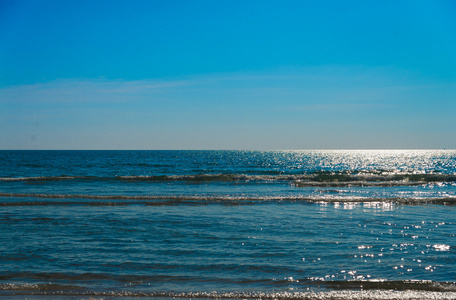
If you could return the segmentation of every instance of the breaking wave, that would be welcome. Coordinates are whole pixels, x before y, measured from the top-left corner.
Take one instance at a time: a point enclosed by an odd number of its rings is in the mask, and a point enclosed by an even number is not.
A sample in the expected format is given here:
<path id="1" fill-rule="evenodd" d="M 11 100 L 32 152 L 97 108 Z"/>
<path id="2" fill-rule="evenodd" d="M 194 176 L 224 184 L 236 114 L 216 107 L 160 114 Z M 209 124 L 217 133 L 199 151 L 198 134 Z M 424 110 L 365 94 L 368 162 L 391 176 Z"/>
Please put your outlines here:
<path id="1" fill-rule="evenodd" d="M 0 295 L 15 296 L 48 296 L 97 297 L 127 297 L 144 298 L 146 297 L 172 299 L 177 298 L 222 299 L 315 299 L 323 300 L 330 299 L 438 299 L 456 299 L 456 287 L 454 283 L 425 281 L 361 281 L 347 282 L 343 282 L 328 282 L 327 286 L 334 289 L 328 291 L 316 290 L 312 288 L 308 288 L 304 291 L 279 291 L 245 292 L 240 291 L 228 292 L 219 292 L 215 291 L 207 292 L 171 292 L 149 291 L 116 290 L 108 291 L 96 291 L 84 289 L 83 287 L 57 284 L 14 284 L 8 283 L 0 284 Z"/>
<path id="2" fill-rule="evenodd" d="M 328 187 L 355 186 L 409 186 L 444 183 L 451 184 L 456 184 L 456 174 L 428 174 L 396 173 L 380 171 L 375 172 L 319 172 L 308 174 L 249 175 L 243 174 L 197 174 L 175 175 L 114 176 L 112 177 L 82 176 L 66 176 L 68 175 L 54 176 L 17 177 L 1 177 L 0 181 L 9 182 L 38 182 L 61 181 L 85 181 L 102 182 L 106 181 L 141 182 L 189 182 L 198 183 L 215 182 L 258 183 L 283 182 L 290 183 L 298 187 L 317 187 L 321 186 Z"/>
<path id="3" fill-rule="evenodd" d="M 80 194 L 50 194 L 16 193 L 0 193 L 0 197 L 29 198 L 50 199 L 77 199 L 85 201 L 25 201 L 0 202 L 0 206 L 38 206 L 61 205 L 84 205 L 103 206 L 126 205 L 141 204 L 153 206 L 159 205 L 198 204 L 216 203 L 231 204 L 245 204 L 275 202 L 293 202 L 330 203 L 371 203 L 375 204 L 390 203 L 410 205 L 429 204 L 456 205 L 456 196 L 436 197 L 433 198 L 429 197 L 423 198 L 415 197 L 401 198 L 397 197 L 387 198 L 357 197 L 352 196 L 348 197 L 304 196 L 242 196 L 217 195 L 213 196 L 209 195 L 147 195 L 139 196 L 125 195 L 102 195 Z M 87 200 L 97 200 L 92 202 Z"/>

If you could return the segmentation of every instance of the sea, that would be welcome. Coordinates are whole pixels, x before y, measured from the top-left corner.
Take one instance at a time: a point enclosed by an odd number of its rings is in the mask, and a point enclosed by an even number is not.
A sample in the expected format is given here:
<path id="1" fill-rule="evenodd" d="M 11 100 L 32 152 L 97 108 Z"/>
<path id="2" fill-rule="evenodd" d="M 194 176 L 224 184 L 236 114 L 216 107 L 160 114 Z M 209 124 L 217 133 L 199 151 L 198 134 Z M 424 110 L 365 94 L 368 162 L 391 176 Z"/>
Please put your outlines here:
<path id="1" fill-rule="evenodd" d="M 221 151 L 9 151 L 0 151 L 0 298 L 7 299 L 370 299 L 456 299 L 456 151 L 452 150 Z"/>

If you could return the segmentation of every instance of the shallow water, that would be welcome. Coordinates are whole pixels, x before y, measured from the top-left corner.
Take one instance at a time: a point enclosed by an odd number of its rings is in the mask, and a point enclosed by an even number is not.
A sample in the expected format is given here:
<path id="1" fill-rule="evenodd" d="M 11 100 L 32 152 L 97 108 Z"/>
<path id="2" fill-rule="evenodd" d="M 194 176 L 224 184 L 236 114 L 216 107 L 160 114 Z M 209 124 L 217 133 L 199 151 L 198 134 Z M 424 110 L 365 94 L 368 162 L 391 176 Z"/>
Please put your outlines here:
<path id="1" fill-rule="evenodd" d="M 373 298 L 384 299 L 393 290 L 398 300 L 419 297 L 454 297 L 456 290 L 456 224 L 454 220 L 456 193 L 456 151 L 285 151 L 263 152 L 231 151 L 0 151 L 0 295 L 36 297 L 51 295 L 82 297 L 107 297 L 300 298 L 361 297 L 367 293 Z"/>

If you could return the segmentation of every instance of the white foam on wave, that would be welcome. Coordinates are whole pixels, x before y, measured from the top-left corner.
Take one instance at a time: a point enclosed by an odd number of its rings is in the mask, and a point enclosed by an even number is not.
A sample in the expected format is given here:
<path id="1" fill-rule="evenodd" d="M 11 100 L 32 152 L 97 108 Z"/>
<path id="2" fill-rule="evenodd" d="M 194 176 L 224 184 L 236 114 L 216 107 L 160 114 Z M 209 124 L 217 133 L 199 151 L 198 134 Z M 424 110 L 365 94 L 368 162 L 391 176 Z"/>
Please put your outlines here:
<path id="1" fill-rule="evenodd" d="M 195 298 L 200 299 L 239 299 L 292 300 L 297 299 L 316 300 L 332 300 L 336 299 L 341 300 L 345 299 L 354 300 L 363 300 L 367 299 L 378 300 L 399 300 L 434 299 L 445 300 L 456 299 L 456 292 L 413 291 L 415 290 L 402 291 L 386 290 L 369 290 L 363 291 L 342 290 L 338 291 L 322 291 L 316 292 L 312 291 L 300 292 L 204 292 L 178 293 L 154 292 L 116 291 L 94 292 L 89 291 L 75 292 L 67 292 L 61 291 L 55 292 L 27 293 L 21 295 L 28 299 L 49 299 L 49 297 L 53 297 L 77 299 L 93 299 L 93 297 L 108 297 L 111 299 L 189 299 Z M 24 285 L 20 285 L 17 289 L 9 289 L 26 291 L 27 289 Z M 15 292 L 13 295 L 18 296 Z"/>
<path id="2" fill-rule="evenodd" d="M 118 295 L 112 293 L 108 296 L 115 297 L 124 297 L 128 296 L 137 297 L 156 297 L 173 299 L 184 298 L 189 299 L 193 298 L 206 299 L 263 299 L 292 300 L 296 299 L 319 300 L 339 299 L 362 300 L 368 299 L 377 300 L 400 300 L 423 299 L 436 299 L 443 300 L 456 299 L 456 292 L 440 292 L 418 291 L 402 291 L 380 290 L 357 291 L 343 290 L 341 291 L 315 292 L 311 291 L 305 292 L 255 292 L 249 293 L 233 292 L 229 293 L 206 292 L 186 293 L 169 295 L 163 294 L 148 295 L 145 293 L 141 295 L 136 294 L 122 293 Z"/>

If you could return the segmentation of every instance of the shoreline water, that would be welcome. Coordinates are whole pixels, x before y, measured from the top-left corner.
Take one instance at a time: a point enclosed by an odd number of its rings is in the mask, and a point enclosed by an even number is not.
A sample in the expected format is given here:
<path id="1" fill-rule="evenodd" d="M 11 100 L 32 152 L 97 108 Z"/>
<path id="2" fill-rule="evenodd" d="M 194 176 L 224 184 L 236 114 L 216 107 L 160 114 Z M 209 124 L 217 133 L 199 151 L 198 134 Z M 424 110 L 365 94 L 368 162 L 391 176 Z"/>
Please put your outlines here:
<path id="1" fill-rule="evenodd" d="M 165 295 L 161 293 L 147 293 L 115 292 L 108 292 L 81 294 L 66 294 L 62 293 L 37 295 L 37 294 L 0 294 L 3 299 L 23 299 L 38 300 L 54 298 L 63 299 L 110 299 L 133 300 L 137 299 L 152 300 L 191 299 L 199 299 L 203 300 L 222 299 L 240 300 L 244 299 L 287 300 L 343 300 L 350 299 L 355 300 L 359 299 L 366 300 L 410 300 L 425 299 L 448 300 L 456 298 L 456 292 L 409 291 L 376 290 L 360 291 L 343 290 L 341 291 L 315 292 L 301 292 L 263 293 L 194 293 Z"/>
<path id="2" fill-rule="evenodd" d="M 0 297 L 18 299 L 46 299 L 55 297 L 73 299 L 199 298 L 204 299 L 449 299 L 456 298 L 456 223 L 453 217 L 456 198 L 456 152 L 351 153 L 347 152 L 244 152 L 132 151 L 8 152 L 0 151 L 0 157 L 4 163 L 0 169 Z"/>

